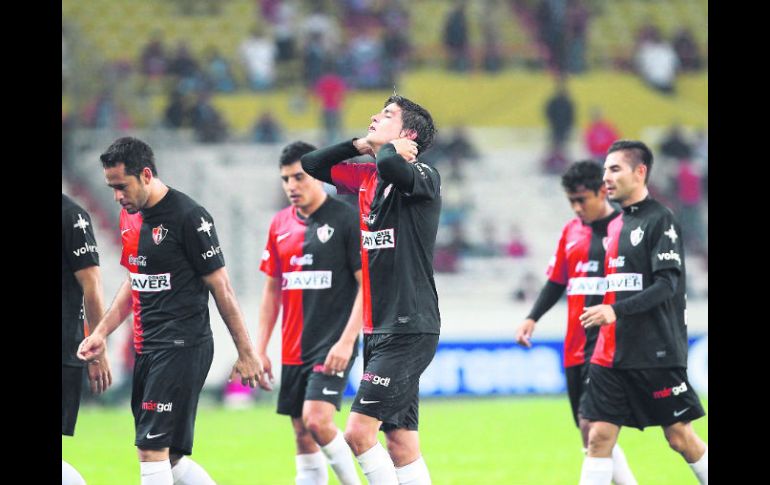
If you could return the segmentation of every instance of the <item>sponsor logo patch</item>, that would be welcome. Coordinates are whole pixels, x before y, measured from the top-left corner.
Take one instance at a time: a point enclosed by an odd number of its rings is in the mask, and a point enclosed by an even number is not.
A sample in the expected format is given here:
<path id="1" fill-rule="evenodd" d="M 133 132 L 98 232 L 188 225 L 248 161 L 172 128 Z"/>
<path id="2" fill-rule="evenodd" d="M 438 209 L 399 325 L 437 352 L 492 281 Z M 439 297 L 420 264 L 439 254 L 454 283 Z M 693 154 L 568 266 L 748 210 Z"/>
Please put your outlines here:
<path id="1" fill-rule="evenodd" d="M 394 229 L 390 228 L 374 232 L 362 231 L 362 247 L 368 250 L 388 248 L 395 248 Z"/>
<path id="2" fill-rule="evenodd" d="M 607 288 L 607 283 L 604 277 L 577 277 L 573 278 L 570 278 L 567 285 L 567 296 L 576 295 L 604 295 Z"/>
<path id="3" fill-rule="evenodd" d="M 167 403 L 163 403 L 154 401 L 147 401 L 142 403 L 141 408 L 144 410 L 158 412 L 158 413 L 167 412 L 172 412 L 172 402 Z"/>
<path id="4" fill-rule="evenodd" d="M 304 254 L 306 255 L 299 256 L 293 255 L 290 259 L 290 264 L 300 266 L 309 265 L 313 265 L 313 254 Z"/>
<path id="5" fill-rule="evenodd" d="M 170 273 L 158 274 L 146 274 L 130 273 L 131 283 L 132 290 L 143 292 L 156 292 L 171 290 Z"/>
<path id="6" fill-rule="evenodd" d="M 326 289 L 332 287 L 332 271 L 297 271 L 293 272 L 282 273 L 282 290 L 307 289 Z"/>
<path id="7" fill-rule="evenodd" d="M 209 259 L 213 257 L 218 254 L 221 254 L 221 246 L 217 246 L 216 248 L 212 245 L 211 245 L 209 250 L 203 253 L 201 253 L 201 256 L 203 260 Z"/>
<path id="8" fill-rule="evenodd" d="M 96 245 L 91 245 L 87 243 L 82 247 L 75 250 L 73 250 L 73 254 L 78 257 L 90 252 L 98 253 L 98 250 Z"/>
<path id="9" fill-rule="evenodd" d="M 615 258 L 610 257 L 609 263 L 609 267 L 612 268 L 619 267 L 623 267 L 624 265 L 624 256 L 617 256 L 619 257 Z"/>
<path id="10" fill-rule="evenodd" d="M 687 391 L 689 389 L 684 381 L 680 385 L 662 389 L 662 390 L 652 392 L 653 398 L 656 399 L 669 398 L 672 394 L 676 396 Z"/>
<path id="11" fill-rule="evenodd" d="M 641 291 L 643 288 L 643 281 L 642 274 L 638 273 L 616 273 L 608 275 L 605 279 L 607 283 L 607 291 L 611 292 L 628 291 Z"/>
<path id="12" fill-rule="evenodd" d="M 147 259 L 146 256 L 141 255 L 139 256 L 129 255 L 128 260 L 128 264 L 131 265 L 146 267 L 147 263 Z"/>
<path id="13" fill-rule="evenodd" d="M 380 385 L 384 387 L 388 387 L 391 379 L 390 377 L 383 377 L 367 372 L 362 375 L 361 382 L 369 382 L 374 385 Z"/>
<path id="14" fill-rule="evenodd" d="M 276 237 L 276 243 L 279 243 L 286 238 L 292 233 L 290 231 Z"/>
<path id="15" fill-rule="evenodd" d="M 682 264 L 681 261 L 680 255 L 672 250 L 668 251 L 670 252 L 664 253 L 658 253 L 657 256 L 660 261 L 667 260 L 667 261 L 671 260 L 675 260 L 680 265 Z"/>
<path id="16" fill-rule="evenodd" d="M 575 268 L 575 272 L 598 272 L 598 261 L 590 260 L 592 261 L 579 261 Z"/>

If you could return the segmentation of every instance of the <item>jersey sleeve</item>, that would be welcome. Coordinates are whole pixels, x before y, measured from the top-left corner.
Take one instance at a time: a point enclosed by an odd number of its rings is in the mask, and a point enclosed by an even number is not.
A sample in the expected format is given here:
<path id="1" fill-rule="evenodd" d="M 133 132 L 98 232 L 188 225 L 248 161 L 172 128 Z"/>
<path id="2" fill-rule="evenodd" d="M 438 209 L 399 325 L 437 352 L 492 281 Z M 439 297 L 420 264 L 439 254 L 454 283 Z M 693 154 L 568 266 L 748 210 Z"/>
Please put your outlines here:
<path id="1" fill-rule="evenodd" d="M 335 165 L 331 168 L 331 176 L 332 182 L 337 188 L 338 194 L 357 194 L 362 184 L 376 169 L 375 163 L 361 163 L 343 162 Z"/>
<path id="2" fill-rule="evenodd" d="M 63 247 L 65 256 L 68 263 L 73 272 L 92 266 L 99 266 L 98 250 L 93 230 L 93 226 L 90 216 L 86 211 L 76 209 L 70 210 L 63 214 L 62 226 L 63 238 Z"/>
<path id="3" fill-rule="evenodd" d="M 558 284 L 565 285 L 568 283 L 568 265 L 565 246 L 566 242 L 567 227 L 566 225 L 562 232 L 556 251 L 550 260 L 546 271 L 546 275 L 550 281 Z"/>
<path id="4" fill-rule="evenodd" d="M 407 197 L 418 199 L 423 199 L 428 200 L 437 199 L 440 195 L 441 180 L 438 171 L 434 168 L 426 164 L 419 162 L 405 164 L 414 174 L 411 190 L 402 194 Z"/>
<path id="5" fill-rule="evenodd" d="M 271 277 L 280 277 L 282 273 L 281 268 L 279 255 L 277 249 L 275 227 L 276 218 L 274 218 L 269 228 L 267 241 L 263 252 L 259 269 L 267 275 Z"/>
<path id="6" fill-rule="evenodd" d="M 198 206 L 186 213 L 183 225 L 183 241 L 185 254 L 197 273 L 201 275 L 206 275 L 220 268 L 225 266 L 224 256 L 218 238 L 213 218 L 204 207 Z"/>
<path id="7" fill-rule="evenodd" d="M 667 209 L 663 216 L 655 226 L 653 236 L 653 248 L 651 252 L 651 265 L 653 273 L 668 269 L 673 269 L 681 273 L 684 255 L 680 227 L 673 214 Z"/>

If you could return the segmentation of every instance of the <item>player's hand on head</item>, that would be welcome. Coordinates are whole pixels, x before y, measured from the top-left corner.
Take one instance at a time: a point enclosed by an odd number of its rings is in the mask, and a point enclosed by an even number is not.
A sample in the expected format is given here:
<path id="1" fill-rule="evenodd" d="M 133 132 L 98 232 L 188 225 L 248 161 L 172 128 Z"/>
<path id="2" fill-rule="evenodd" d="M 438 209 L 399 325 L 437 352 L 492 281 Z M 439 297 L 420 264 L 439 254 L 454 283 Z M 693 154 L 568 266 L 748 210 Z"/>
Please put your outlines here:
<path id="1" fill-rule="evenodd" d="M 417 158 L 418 151 L 417 143 L 409 138 L 404 137 L 391 141 L 395 148 L 397 153 L 401 156 L 407 161 L 411 161 Z"/>
<path id="2" fill-rule="evenodd" d="M 530 340 L 533 333 L 536 322 L 532 319 L 526 319 L 518 328 L 516 334 L 516 339 L 517 343 L 527 348 L 531 348 L 532 345 Z"/>
<path id="3" fill-rule="evenodd" d="M 107 390 L 112 385 L 112 377 L 111 370 L 106 353 L 98 359 L 90 361 L 88 365 L 88 375 L 91 391 L 94 394 L 100 394 Z"/>
<path id="4" fill-rule="evenodd" d="M 603 304 L 589 307 L 584 307 L 584 312 L 580 315 L 579 319 L 584 328 L 588 328 L 596 326 L 607 325 L 616 321 L 616 315 L 612 306 L 610 305 Z"/>

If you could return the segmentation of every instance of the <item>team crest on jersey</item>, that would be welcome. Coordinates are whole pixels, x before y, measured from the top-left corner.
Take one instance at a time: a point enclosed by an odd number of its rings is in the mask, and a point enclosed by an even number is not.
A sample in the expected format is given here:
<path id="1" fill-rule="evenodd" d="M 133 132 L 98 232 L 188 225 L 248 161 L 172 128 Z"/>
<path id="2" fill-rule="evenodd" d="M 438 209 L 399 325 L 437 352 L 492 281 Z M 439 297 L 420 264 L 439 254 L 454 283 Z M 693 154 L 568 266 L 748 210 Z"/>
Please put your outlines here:
<path id="1" fill-rule="evenodd" d="M 603 237 L 602 240 L 602 245 L 605 251 L 608 249 L 610 241 L 611 241 L 611 237 Z"/>
<path id="2" fill-rule="evenodd" d="M 637 246 L 641 241 L 643 237 L 644 233 L 644 231 L 640 228 L 642 227 L 637 227 L 635 230 L 631 231 L 630 235 L 630 239 L 632 246 Z"/>
<path id="3" fill-rule="evenodd" d="M 168 232 L 168 229 L 164 228 L 162 224 L 152 229 L 152 238 L 155 244 L 159 245 L 166 236 Z"/>
<path id="4" fill-rule="evenodd" d="M 334 232 L 334 228 L 328 225 L 329 224 L 325 224 L 318 228 L 316 232 L 318 238 L 322 243 L 326 243 L 332 236 Z"/>
<path id="5" fill-rule="evenodd" d="M 670 227 L 667 231 L 663 233 L 671 239 L 672 243 L 675 243 L 678 236 L 673 225 L 672 223 Z"/>

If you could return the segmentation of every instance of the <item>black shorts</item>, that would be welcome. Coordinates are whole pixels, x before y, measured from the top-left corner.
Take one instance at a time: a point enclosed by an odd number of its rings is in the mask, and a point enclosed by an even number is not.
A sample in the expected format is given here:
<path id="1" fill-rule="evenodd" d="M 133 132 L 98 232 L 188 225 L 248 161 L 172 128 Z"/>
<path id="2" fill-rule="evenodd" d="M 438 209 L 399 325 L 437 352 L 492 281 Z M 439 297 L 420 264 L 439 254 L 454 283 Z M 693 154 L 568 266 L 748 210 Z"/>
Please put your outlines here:
<path id="1" fill-rule="evenodd" d="M 352 406 L 351 411 L 370 416 L 382 421 L 381 430 L 388 431 L 399 428 L 411 430 L 418 430 L 419 379 L 434 357 L 439 339 L 439 334 L 370 334 L 364 336 L 364 369 L 359 388 Z"/>
<path id="2" fill-rule="evenodd" d="M 585 393 L 585 384 L 588 376 L 589 362 L 583 364 L 565 368 L 565 372 L 567 391 L 575 423 L 579 428 L 579 410 L 580 402 Z"/>
<path id="3" fill-rule="evenodd" d="M 699 398 L 689 382 L 685 368 L 617 369 L 590 364 L 585 396 L 581 403 L 580 414 L 589 421 L 605 421 L 621 426 L 635 427 L 641 430 L 648 426 L 668 426 L 678 422 L 690 422 L 705 415 Z"/>
<path id="4" fill-rule="evenodd" d="M 298 418 L 302 416 L 303 405 L 306 400 L 325 401 L 334 405 L 339 412 L 342 398 L 356 354 L 354 353 L 345 371 L 332 375 L 323 374 L 323 363 L 295 365 L 282 365 L 281 381 L 277 409 L 277 414 L 288 415 L 294 418 Z"/>
<path id="5" fill-rule="evenodd" d="M 85 367 L 81 366 L 78 367 L 62 365 L 62 435 L 73 436 L 80 404 L 82 389 L 82 385 L 85 373 Z"/>
<path id="6" fill-rule="evenodd" d="M 153 449 L 170 448 L 170 453 L 190 455 L 192 451 L 195 419 L 199 396 L 213 360 L 214 341 L 210 339 L 192 347 L 165 349 L 137 355 L 134 366 L 131 403 L 135 424 L 135 445 L 142 448 Z"/>

